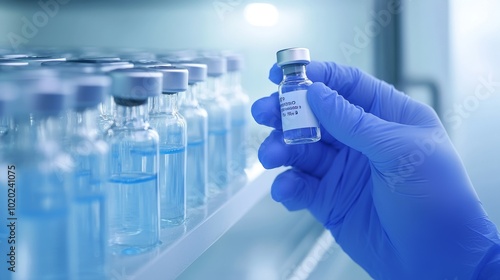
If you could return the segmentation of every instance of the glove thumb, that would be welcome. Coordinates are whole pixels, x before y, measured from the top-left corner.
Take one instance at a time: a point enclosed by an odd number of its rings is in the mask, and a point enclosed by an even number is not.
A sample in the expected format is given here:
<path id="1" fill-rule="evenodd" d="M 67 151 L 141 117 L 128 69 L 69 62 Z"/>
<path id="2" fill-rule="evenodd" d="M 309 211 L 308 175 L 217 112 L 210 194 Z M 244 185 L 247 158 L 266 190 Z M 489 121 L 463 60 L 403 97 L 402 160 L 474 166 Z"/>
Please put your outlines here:
<path id="1" fill-rule="evenodd" d="M 372 114 L 365 112 L 361 107 L 353 105 L 342 96 L 322 83 L 314 83 L 309 88 L 307 94 L 308 102 L 313 112 L 324 129 L 336 139 L 346 145 L 364 154 L 372 160 L 376 157 L 384 154 L 385 148 L 390 148 L 394 143 L 394 136 L 399 134 L 395 132 L 395 123 L 388 122 Z"/>

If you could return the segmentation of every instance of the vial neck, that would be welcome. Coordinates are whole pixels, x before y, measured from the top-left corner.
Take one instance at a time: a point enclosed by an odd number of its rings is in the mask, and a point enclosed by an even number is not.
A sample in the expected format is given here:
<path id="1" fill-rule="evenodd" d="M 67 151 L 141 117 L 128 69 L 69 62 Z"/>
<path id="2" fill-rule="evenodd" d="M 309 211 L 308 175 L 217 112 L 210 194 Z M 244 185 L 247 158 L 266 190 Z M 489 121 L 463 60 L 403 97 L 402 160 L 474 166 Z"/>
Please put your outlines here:
<path id="1" fill-rule="evenodd" d="M 304 64 L 289 64 L 291 65 L 286 65 L 282 67 L 284 78 L 284 80 L 292 80 L 307 79 L 306 72 L 306 68 Z"/>
<path id="2" fill-rule="evenodd" d="M 150 114 L 173 114 L 177 113 L 178 109 L 177 103 L 178 95 L 177 93 L 172 94 L 168 93 L 170 94 L 161 94 L 160 96 L 152 98 L 151 101 L 151 105 Z"/>
<path id="3" fill-rule="evenodd" d="M 38 116 L 34 117 L 34 121 L 33 123 L 36 130 L 36 137 L 41 143 L 45 142 L 58 141 L 62 140 L 63 134 L 64 129 L 62 125 L 62 117 L 58 115 L 52 115 L 50 116 Z"/>
<path id="4" fill-rule="evenodd" d="M 57 114 L 46 115 L 34 114 L 17 115 L 14 120 L 15 124 L 15 131 L 13 135 L 13 141 L 14 145 L 23 150 L 32 150 L 37 145 L 50 142 L 56 142 L 61 143 L 64 135 L 64 128 L 61 115 Z"/>
<path id="5" fill-rule="evenodd" d="M 182 100 L 182 104 L 193 106 L 198 106 L 198 101 L 197 99 L 199 88 L 200 87 L 198 83 L 191 83 L 193 84 L 189 84 L 188 90 L 185 92 L 183 102 Z"/>
<path id="6" fill-rule="evenodd" d="M 210 98 L 214 98 L 220 95 L 221 85 L 222 87 L 221 81 L 221 77 L 219 76 L 210 76 L 207 78 L 206 87 L 206 96 Z"/>
<path id="7" fill-rule="evenodd" d="M 228 89 L 234 92 L 239 91 L 241 88 L 241 76 L 240 72 L 229 72 L 226 77 L 226 84 Z"/>
<path id="8" fill-rule="evenodd" d="M 73 134 L 81 134 L 86 136 L 95 135 L 98 130 L 97 126 L 97 122 L 99 114 L 99 111 L 97 107 L 92 107 L 90 108 L 80 109 L 68 112 L 67 117 L 68 130 Z"/>
<path id="9" fill-rule="evenodd" d="M 116 112 L 114 124 L 115 127 L 138 128 L 143 128 L 148 127 L 148 119 L 147 100 L 139 100 L 141 101 L 133 100 L 129 100 L 131 104 L 124 104 L 125 102 L 118 102 L 115 98 L 116 106 Z"/>

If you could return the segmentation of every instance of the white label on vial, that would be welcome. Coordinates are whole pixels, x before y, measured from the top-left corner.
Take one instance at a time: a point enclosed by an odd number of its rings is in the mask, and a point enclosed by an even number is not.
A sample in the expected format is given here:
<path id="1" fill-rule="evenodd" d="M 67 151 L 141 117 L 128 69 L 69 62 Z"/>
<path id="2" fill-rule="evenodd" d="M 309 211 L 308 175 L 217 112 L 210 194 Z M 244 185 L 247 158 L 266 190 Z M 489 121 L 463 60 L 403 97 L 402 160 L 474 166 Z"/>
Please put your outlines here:
<path id="1" fill-rule="evenodd" d="M 315 116 L 310 108 L 306 98 L 306 94 L 307 90 L 298 90 L 296 91 L 288 92 L 279 95 L 281 114 L 283 132 L 294 129 L 314 127 L 319 127 L 319 124 Z"/>

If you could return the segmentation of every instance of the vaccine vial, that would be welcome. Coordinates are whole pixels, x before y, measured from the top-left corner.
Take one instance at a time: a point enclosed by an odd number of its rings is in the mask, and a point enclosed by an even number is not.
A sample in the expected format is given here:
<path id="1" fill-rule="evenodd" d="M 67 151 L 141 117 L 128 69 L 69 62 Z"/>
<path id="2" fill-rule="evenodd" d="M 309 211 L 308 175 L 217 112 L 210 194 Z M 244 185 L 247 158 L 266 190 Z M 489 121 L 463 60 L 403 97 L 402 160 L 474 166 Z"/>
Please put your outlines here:
<path id="1" fill-rule="evenodd" d="M 9 215 L 15 215 L 17 232 L 16 239 L 16 258 L 26 260 L 16 265 L 16 272 L 11 274 L 13 279 L 40 279 L 41 275 L 46 279 L 71 279 L 70 270 L 71 265 L 69 224 L 70 220 L 70 181 L 73 171 L 74 163 L 63 147 L 62 142 L 65 127 L 61 122 L 64 113 L 68 108 L 70 96 L 67 91 L 60 86 L 61 81 L 55 76 L 44 76 L 35 70 L 30 70 L 31 73 L 23 72 L 18 72 L 15 79 L 19 82 L 22 98 L 17 98 L 16 111 L 14 117 L 15 128 L 13 132 L 13 144 L 5 158 L 11 168 L 6 167 L 16 178 L 15 183 L 17 208 Z"/>
<path id="2" fill-rule="evenodd" d="M 163 75 L 162 95 L 150 99 L 150 110 L 149 114 L 151 126 L 158 132 L 160 143 L 159 187 L 160 191 L 160 216 L 162 228 L 179 225 L 185 221 L 186 215 L 186 164 L 187 128 L 184 118 L 179 114 L 178 107 L 178 93 L 186 90 L 188 86 L 188 70 L 186 69 L 173 66 L 158 66 L 151 69 L 161 72 Z"/>
<path id="3" fill-rule="evenodd" d="M 225 58 L 212 56 L 214 57 L 205 57 L 198 60 L 201 63 L 207 65 L 207 76 L 206 86 L 200 95 L 200 105 L 208 112 L 208 157 L 210 162 L 208 168 L 208 177 L 209 191 L 213 193 L 228 189 L 230 185 L 230 178 L 231 146 L 231 108 L 229 102 L 222 96 L 222 78 L 227 72 L 227 66 Z"/>
<path id="4" fill-rule="evenodd" d="M 163 77 L 162 73 L 141 68 L 133 68 L 131 69 L 121 69 L 110 72 L 112 80 L 111 91 L 116 107 L 116 111 L 113 123 L 106 133 L 105 138 L 110 148 L 109 164 L 110 176 L 108 187 L 109 243 L 112 254 L 129 255 L 137 254 L 151 250 L 160 243 L 159 192 L 158 178 L 159 164 L 159 137 L 157 132 L 151 128 L 148 122 L 148 98 L 158 96 L 161 92 Z"/>
<path id="5" fill-rule="evenodd" d="M 184 117 L 187 123 L 187 167 L 186 182 L 187 204 L 188 208 L 194 208 L 202 206 L 206 203 L 208 192 L 207 176 L 208 160 L 208 115 L 206 110 L 199 105 L 198 96 L 200 84 L 204 82 L 207 78 L 207 68 L 205 64 L 185 63 L 180 65 L 188 70 L 189 74 L 188 81 L 188 90 L 181 95 L 179 111 Z"/>
<path id="6" fill-rule="evenodd" d="M 306 66 L 310 61 L 310 54 L 308 49 L 304 48 L 289 48 L 277 51 L 277 65 L 283 69 L 283 79 L 278 88 L 279 92 L 279 98 L 283 132 L 284 136 L 284 142 L 287 144 L 303 144 L 316 142 L 321 139 L 319 123 L 309 106 L 306 96 L 307 90 L 312 83 L 306 76 Z"/>
<path id="7" fill-rule="evenodd" d="M 64 81 L 73 98 L 72 107 L 67 114 L 67 135 L 65 145 L 74 163 L 74 170 L 71 182 L 70 232 L 71 240 L 71 255 L 73 263 L 73 272 L 77 279 L 105 279 L 109 278 L 107 270 L 107 247 L 108 237 L 106 227 L 106 198 L 104 189 L 107 178 L 108 180 L 107 163 L 109 150 L 97 126 L 98 110 L 98 105 L 108 93 L 110 82 L 109 77 L 102 74 L 66 74 Z"/>
<path id="8" fill-rule="evenodd" d="M 230 169 L 232 180 L 239 185 L 243 185 L 246 180 L 246 176 L 245 169 L 247 166 L 248 122 L 248 115 L 250 111 L 249 106 L 249 97 L 244 91 L 241 85 L 241 72 L 243 68 L 243 56 L 237 54 L 225 55 L 227 62 L 227 71 L 224 95 L 229 102 L 231 109 L 231 145 L 232 149 L 231 156 Z"/>

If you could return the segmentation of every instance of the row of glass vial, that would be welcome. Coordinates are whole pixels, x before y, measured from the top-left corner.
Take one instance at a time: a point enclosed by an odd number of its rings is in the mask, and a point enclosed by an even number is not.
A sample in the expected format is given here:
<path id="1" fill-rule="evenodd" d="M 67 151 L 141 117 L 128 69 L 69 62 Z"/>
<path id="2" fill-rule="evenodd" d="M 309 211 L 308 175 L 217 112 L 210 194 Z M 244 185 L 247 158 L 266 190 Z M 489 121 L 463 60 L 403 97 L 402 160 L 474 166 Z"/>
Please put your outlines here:
<path id="1" fill-rule="evenodd" d="M 62 68 L 66 70 L 73 70 L 82 71 L 87 73 L 106 72 L 116 69 L 123 69 L 133 67 L 141 67 L 148 68 L 168 65 L 172 63 L 191 62 L 203 62 L 208 66 L 208 82 L 198 81 L 192 85 L 200 84 L 208 85 L 209 90 L 217 92 L 218 103 L 214 111 L 214 115 L 220 112 L 219 107 L 225 110 L 229 107 L 230 115 L 230 126 L 227 132 L 230 136 L 229 145 L 225 145 L 230 154 L 229 161 L 219 162 L 218 166 L 227 165 L 232 178 L 238 177 L 241 181 L 247 157 L 245 144 L 247 140 L 245 127 L 248 113 L 248 96 L 242 92 L 240 81 L 240 72 L 242 68 L 242 57 L 227 51 L 218 52 L 214 51 L 195 51 L 191 50 L 173 51 L 160 54 L 156 54 L 138 50 L 126 50 L 116 51 L 116 53 L 123 53 L 124 57 L 131 60 L 122 60 L 118 57 L 110 56 L 89 56 L 89 54 L 112 54 L 114 50 L 105 50 L 95 48 L 65 51 L 63 55 L 45 55 L 53 54 L 55 50 L 44 50 L 28 51 L 24 53 L 6 54 L 0 54 L 0 70 L 4 67 L 18 67 L 24 65 L 40 65 L 46 67 Z M 114 99 L 110 97 L 105 99 L 101 108 L 101 118 L 100 126 L 104 133 L 111 123 L 114 112 Z M 216 176 L 223 183 L 227 175 L 223 175 L 220 171 L 209 172 L 209 182 L 215 186 Z M 221 130 L 209 121 L 209 135 L 220 134 Z M 215 152 L 216 149 L 210 149 L 214 153 L 210 158 L 217 154 L 219 159 L 223 154 Z M 155 58 L 160 56 L 161 60 L 146 60 L 140 58 Z M 209 110 L 210 102 L 208 102 L 205 109 Z M 217 163 L 211 170 L 216 169 Z"/>
<path id="2" fill-rule="evenodd" d="M 230 146 L 231 160 L 220 162 L 219 166 L 225 165 L 229 165 L 229 172 L 236 175 L 243 173 L 243 167 L 246 166 L 245 132 L 246 114 L 248 101 L 248 97 L 242 93 L 239 83 L 239 71 L 241 68 L 241 57 L 234 56 L 228 56 L 226 66 L 222 58 L 205 58 L 200 61 L 207 63 L 209 76 L 208 83 L 213 90 L 211 92 L 217 92 L 220 87 L 220 76 L 225 77 L 227 86 L 223 88 L 222 92 L 228 93 L 222 97 L 218 96 L 217 105 L 212 111 L 214 116 L 221 113 L 219 107 L 224 111 L 229 104 L 231 114 L 229 130 L 217 126 L 215 117 L 211 118 L 214 122 L 209 122 L 209 126 L 210 136 L 228 132 L 230 135 L 230 145 L 224 145 L 226 148 Z M 65 57 L 35 56 L 27 56 L 19 54 L 16 63 L 33 63 L 37 65 L 60 68 L 67 70 L 76 69 L 86 72 L 105 72 L 113 69 L 133 67 L 155 67 L 168 64 L 164 62 L 143 60 L 129 62 L 121 61 L 116 57 L 88 57 L 73 59 L 69 61 L 63 61 Z M 114 102 L 112 97 L 106 99 L 101 108 L 101 127 L 104 132 L 110 127 L 114 113 Z M 226 181 L 224 173 L 219 170 L 214 172 L 210 172 L 211 181 L 212 185 L 218 185 Z M 178 61 L 188 59 L 188 57 L 177 54 L 168 56 L 169 61 Z M 214 148 L 209 150 L 213 152 L 213 158 L 217 157 L 220 158 L 221 153 L 216 153 Z M 11 61 L 2 61 L 7 65 L 13 65 Z M 203 81 L 193 81 L 193 87 Z M 207 110 L 211 106 L 211 102 L 206 102 Z M 226 76 L 224 67 L 229 70 Z M 214 171 L 217 164 L 213 164 L 213 169 Z M 223 143 L 220 141 L 211 141 L 217 143 Z"/>
<path id="3" fill-rule="evenodd" d="M 46 68 L 3 72 L 4 81 L 1 98 L 3 120 L 13 117 L 2 130 L 2 162 L 7 166 L 15 165 L 17 178 L 13 185 L 18 187 L 19 204 L 14 208 L 21 229 L 18 235 L 18 273 L 8 274 L 15 279 L 68 279 L 72 277 L 83 279 L 105 278 L 106 272 L 105 258 L 108 240 L 116 254 L 137 254 L 158 245 L 160 220 L 164 226 L 180 224 L 185 216 L 185 172 L 193 174 L 186 179 L 193 181 L 191 205 L 202 205 L 206 197 L 207 185 L 202 183 L 206 174 L 207 164 L 199 164 L 210 148 L 223 148 L 227 150 L 213 151 L 213 155 L 229 154 L 229 129 L 226 106 L 218 106 L 222 101 L 215 91 L 208 91 L 201 103 L 209 110 L 207 127 L 207 113 L 196 104 L 196 89 L 205 77 L 206 65 L 185 64 L 186 69 L 158 65 L 154 70 L 138 69 L 123 69 L 110 72 L 111 82 L 111 93 L 116 105 L 113 122 L 102 141 L 96 128 L 97 104 L 103 100 L 109 82 L 105 76 L 80 74 L 60 75 Z M 177 93 L 186 90 L 189 80 L 189 89 L 182 97 L 181 107 L 186 109 L 185 120 L 176 111 Z M 213 181 L 217 188 L 226 188 L 228 177 L 219 170 Z M 66 113 L 67 99 L 73 99 L 72 112 Z M 57 73 L 70 68 L 61 65 L 55 68 Z M 1 184 L 8 194 L 10 181 Z M 5 231 L 3 240 L 7 241 L 10 233 Z M 148 117 L 157 131 L 148 126 Z M 213 82 L 211 89 L 216 89 L 217 81 Z"/>

